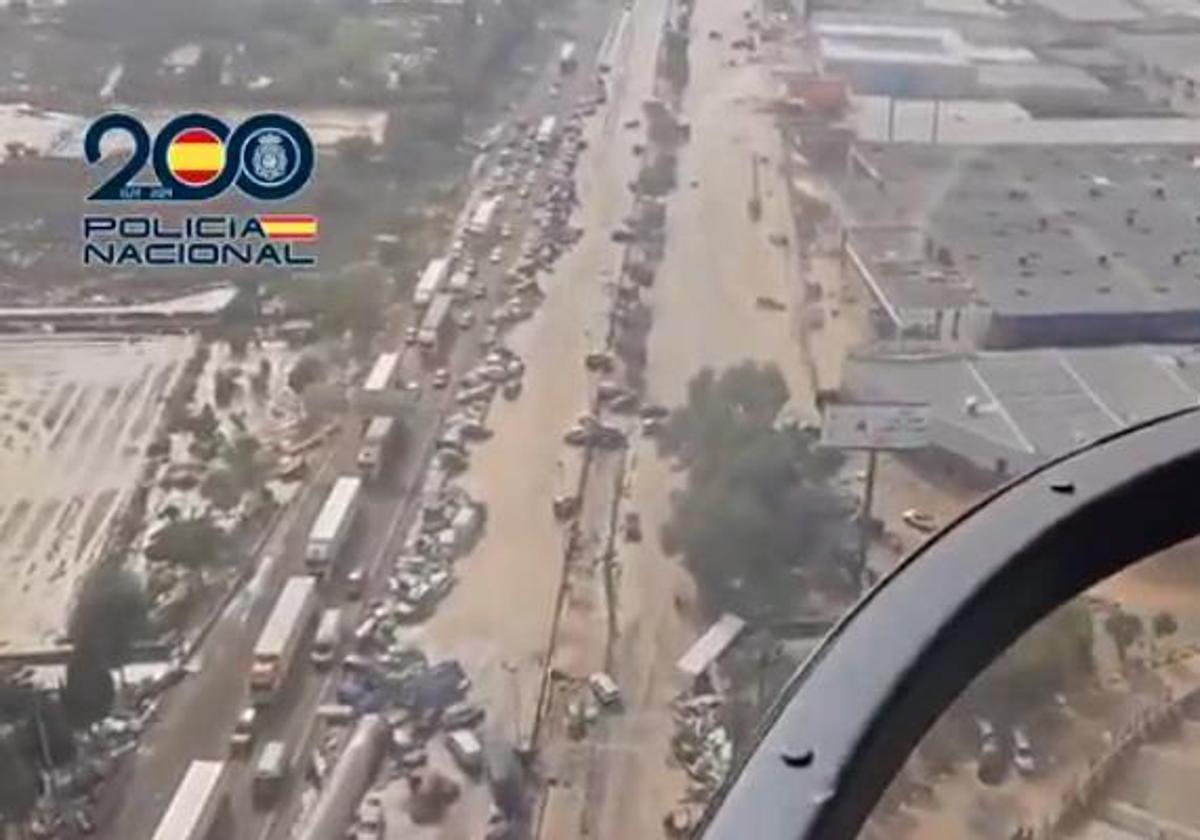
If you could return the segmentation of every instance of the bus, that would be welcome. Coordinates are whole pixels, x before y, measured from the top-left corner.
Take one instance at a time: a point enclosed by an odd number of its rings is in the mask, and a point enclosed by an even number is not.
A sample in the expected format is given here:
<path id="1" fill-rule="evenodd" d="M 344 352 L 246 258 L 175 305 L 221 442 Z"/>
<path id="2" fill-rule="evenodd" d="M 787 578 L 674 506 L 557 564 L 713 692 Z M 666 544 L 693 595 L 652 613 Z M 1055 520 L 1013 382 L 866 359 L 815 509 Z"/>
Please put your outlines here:
<path id="1" fill-rule="evenodd" d="M 172 799 L 153 835 L 153 840 L 218 840 L 232 836 L 231 825 L 232 818 L 223 786 L 226 765 L 225 761 L 197 760 L 191 762 Z"/>

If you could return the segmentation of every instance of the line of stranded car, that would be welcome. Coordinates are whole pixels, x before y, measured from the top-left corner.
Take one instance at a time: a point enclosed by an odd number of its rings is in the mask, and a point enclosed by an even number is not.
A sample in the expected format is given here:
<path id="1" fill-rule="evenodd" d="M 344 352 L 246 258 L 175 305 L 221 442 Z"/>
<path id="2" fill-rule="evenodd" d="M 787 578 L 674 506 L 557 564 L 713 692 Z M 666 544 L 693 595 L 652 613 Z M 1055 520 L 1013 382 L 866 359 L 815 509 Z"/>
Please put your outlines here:
<path id="1" fill-rule="evenodd" d="M 545 174 L 545 192 L 533 200 L 532 223 L 522 242 L 517 262 L 505 276 L 508 296 L 489 314 L 480 342 L 487 355 L 457 383 L 454 412 L 446 418 L 436 443 L 436 457 L 423 487 L 421 513 L 387 576 L 387 597 L 371 602 L 348 641 L 354 650 L 344 657 L 335 692 L 337 703 L 318 708 L 318 718 L 335 725 L 375 711 L 387 715 L 395 772 L 408 773 L 426 764 L 425 743 L 440 727 L 445 747 L 468 777 L 480 776 L 487 753 L 474 731 L 486 717 L 483 709 L 465 699 L 472 683 L 456 660 L 430 663 L 422 652 L 401 639 L 402 626 L 428 617 L 454 585 L 453 560 L 469 549 L 483 526 L 484 510 L 460 488 L 448 484 L 448 477 L 468 466 L 467 443 L 491 437 L 485 414 L 497 391 L 510 400 L 521 395 L 524 362 L 501 343 L 501 327 L 530 317 L 545 296 L 535 279 L 583 235 L 568 220 L 578 201 L 573 175 L 584 142 L 579 122 L 605 100 L 602 83 L 599 95 L 585 97 L 560 127 L 558 117 L 548 116 L 535 126 L 517 121 L 514 136 L 499 148 L 496 166 L 464 231 L 454 239 L 448 254 L 430 261 L 419 279 L 412 299 L 422 321 L 404 331 L 405 344 L 418 346 L 426 363 L 446 356 L 454 329 L 467 333 L 477 323 L 471 302 L 488 298 L 471 246 L 484 247 L 507 203 L 522 208 L 533 196 L 541 169 Z M 338 477 L 326 498 L 305 542 L 305 572 L 287 581 L 255 645 L 250 678 L 251 702 L 240 714 L 228 743 L 232 760 L 251 756 L 263 708 L 277 701 L 311 635 L 309 659 L 316 669 L 332 668 L 344 643 L 345 608 L 321 605 L 325 580 L 336 577 L 361 509 L 365 483 L 381 478 L 397 436 L 397 421 L 387 414 L 367 418 L 355 462 L 360 474 Z M 204 837 L 229 818 L 228 798 L 221 792 L 226 762 L 192 763 L 154 837 Z M 293 746 L 275 739 L 261 747 L 252 776 L 252 798 L 260 808 L 273 805 L 294 768 Z M 400 353 L 381 355 L 363 388 L 376 397 L 396 388 L 415 397 L 420 384 L 400 380 Z M 358 809 L 355 832 L 358 838 L 381 838 L 385 820 L 378 797 L 369 793 Z M 503 828 L 518 796 L 498 790 L 496 780 L 511 773 L 488 771 L 499 810 L 488 826 Z M 609 675 L 593 674 L 588 683 L 601 705 L 617 705 L 620 693 Z M 581 417 L 583 438 L 599 443 L 625 441 L 622 432 Z M 502 221 L 486 259 L 494 266 L 505 261 L 504 244 L 516 235 L 511 222 Z M 366 573 L 361 565 L 344 573 L 344 593 L 351 601 L 363 595 Z M 431 386 L 441 390 L 451 384 L 450 370 L 441 366 L 432 372 Z M 427 786 L 452 800 L 458 788 L 444 781 Z M 627 397 L 609 388 L 605 398 L 614 409 Z"/>

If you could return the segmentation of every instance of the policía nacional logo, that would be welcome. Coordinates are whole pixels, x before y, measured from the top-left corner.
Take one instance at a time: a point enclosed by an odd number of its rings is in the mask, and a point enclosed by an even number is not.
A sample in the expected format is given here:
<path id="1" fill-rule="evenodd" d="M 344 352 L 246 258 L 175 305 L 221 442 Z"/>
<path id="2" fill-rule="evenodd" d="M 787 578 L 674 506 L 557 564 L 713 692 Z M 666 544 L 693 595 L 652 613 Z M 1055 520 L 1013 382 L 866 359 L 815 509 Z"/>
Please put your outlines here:
<path id="1" fill-rule="evenodd" d="M 308 185 L 315 167 L 315 146 L 300 122 L 279 113 L 256 114 L 233 127 L 213 115 L 195 112 L 171 118 L 153 137 L 139 118 L 127 113 L 106 114 L 92 123 L 84 137 L 84 158 L 91 167 L 104 160 L 103 142 L 108 135 L 124 135 L 131 145 L 128 157 L 87 196 L 89 201 L 147 205 L 214 200 L 234 188 L 252 201 L 275 203 L 296 196 Z M 149 211 L 138 214 L 90 214 L 83 217 L 84 263 L 90 265 L 265 265 L 314 266 L 316 258 L 298 250 L 300 245 L 316 241 L 320 223 L 315 215 L 285 211 L 243 216 L 220 214 L 173 215 L 169 221 Z"/>

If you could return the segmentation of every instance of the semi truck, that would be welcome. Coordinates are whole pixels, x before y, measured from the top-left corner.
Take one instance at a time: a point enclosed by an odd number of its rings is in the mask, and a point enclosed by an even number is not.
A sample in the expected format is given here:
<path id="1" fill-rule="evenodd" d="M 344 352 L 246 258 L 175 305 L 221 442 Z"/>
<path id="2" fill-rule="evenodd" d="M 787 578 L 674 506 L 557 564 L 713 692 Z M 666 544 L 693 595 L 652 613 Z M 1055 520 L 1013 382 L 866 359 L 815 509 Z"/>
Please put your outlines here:
<path id="1" fill-rule="evenodd" d="M 153 840 L 213 840 L 218 837 L 233 836 L 231 813 L 223 787 L 226 765 L 225 761 L 193 760 L 178 786 L 166 811 L 160 820 L 153 836 Z"/>
<path id="2" fill-rule="evenodd" d="M 309 573 L 320 577 L 327 575 L 341 553 L 351 534 L 359 510 L 362 480 L 360 476 L 342 476 L 337 479 L 318 514 L 309 534 L 306 547 L 306 567 Z"/>
<path id="3" fill-rule="evenodd" d="M 451 261 L 448 257 L 438 257 L 430 260 L 423 271 L 415 288 L 413 302 L 416 307 L 421 308 L 428 306 L 432 301 L 435 295 L 440 291 L 450 271 Z"/>
<path id="4" fill-rule="evenodd" d="M 382 474 L 393 443 L 397 421 L 392 416 L 375 416 L 368 423 L 356 457 L 356 463 L 363 478 L 369 481 L 377 481 Z"/>
<path id="5" fill-rule="evenodd" d="M 433 300 L 426 312 L 418 332 L 418 343 L 426 357 L 436 356 L 447 348 L 449 340 L 452 336 L 454 327 L 452 315 L 453 296 L 449 294 L 439 294 Z"/>
<path id="6" fill-rule="evenodd" d="M 284 683 L 316 613 L 317 605 L 316 579 L 308 575 L 298 575 L 289 579 L 278 598 L 254 648 L 250 682 L 252 702 L 259 706 L 269 704 L 276 696 Z"/>

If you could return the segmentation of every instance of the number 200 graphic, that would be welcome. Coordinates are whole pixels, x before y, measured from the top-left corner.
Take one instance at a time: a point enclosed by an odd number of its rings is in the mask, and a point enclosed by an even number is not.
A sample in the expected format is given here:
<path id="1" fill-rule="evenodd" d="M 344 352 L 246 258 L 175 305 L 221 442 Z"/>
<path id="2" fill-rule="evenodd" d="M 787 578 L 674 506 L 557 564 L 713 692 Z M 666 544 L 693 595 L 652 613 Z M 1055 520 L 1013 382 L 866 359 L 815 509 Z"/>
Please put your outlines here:
<path id="1" fill-rule="evenodd" d="M 152 140 L 143 122 L 130 114 L 112 113 L 100 117 L 90 125 L 84 139 L 85 161 L 91 166 L 101 161 L 101 139 L 110 132 L 124 133 L 134 141 L 130 158 L 87 198 L 93 201 L 202 201 L 215 198 L 234 185 L 248 197 L 262 201 L 279 201 L 298 193 L 312 176 L 315 158 L 313 143 L 305 129 L 295 120 L 279 114 L 265 113 L 252 116 L 232 130 L 220 119 L 204 113 L 187 113 L 169 120 Z M 158 184 L 131 183 L 150 160 Z"/>

